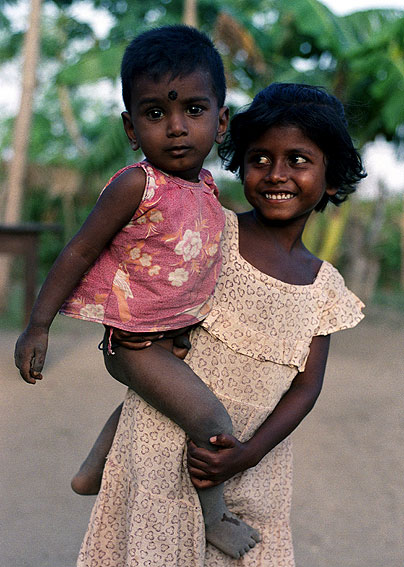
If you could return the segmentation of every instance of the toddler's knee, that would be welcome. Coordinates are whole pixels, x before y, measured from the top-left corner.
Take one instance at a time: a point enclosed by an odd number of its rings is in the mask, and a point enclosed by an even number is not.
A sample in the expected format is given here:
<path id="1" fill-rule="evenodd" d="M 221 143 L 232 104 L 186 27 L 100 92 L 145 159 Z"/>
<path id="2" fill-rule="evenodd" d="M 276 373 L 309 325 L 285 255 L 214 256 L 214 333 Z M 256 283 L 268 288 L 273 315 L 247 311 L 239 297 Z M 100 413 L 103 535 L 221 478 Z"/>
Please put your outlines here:
<path id="1" fill-rule="evenodd" d="M 201 416 L 198 425 L 199 435 L 203 440 L 208 441 L 210 437 L 223 433 L 224 434 L 232 434 L 233 428 L 231 419 L 224 407 L 207 412 Z"/>
<path id="2" fill-rule="evenodd" d="M 227 411 L 224 411 L 217 420 L 217 428 L 219 433 L 230 434 L 234 433 L 233 432 L 233 427 L 231 419 Z"/>

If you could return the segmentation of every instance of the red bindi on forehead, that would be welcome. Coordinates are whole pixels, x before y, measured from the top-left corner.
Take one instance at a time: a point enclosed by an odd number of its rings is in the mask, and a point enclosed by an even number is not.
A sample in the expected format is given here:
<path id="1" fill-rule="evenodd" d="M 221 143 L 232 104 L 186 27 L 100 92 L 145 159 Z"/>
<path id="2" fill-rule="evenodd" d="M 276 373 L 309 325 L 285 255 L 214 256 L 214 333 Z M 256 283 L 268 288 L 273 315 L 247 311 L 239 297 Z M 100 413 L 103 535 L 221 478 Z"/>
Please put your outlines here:
<path id="1" fill-rule="evenodd" d="M 173 90 L 172 90 L 170 91 L 169 91 L 168 95 L 168 99 L 173 101 L 177 99 L 178 94 L 177 91 Z"/>

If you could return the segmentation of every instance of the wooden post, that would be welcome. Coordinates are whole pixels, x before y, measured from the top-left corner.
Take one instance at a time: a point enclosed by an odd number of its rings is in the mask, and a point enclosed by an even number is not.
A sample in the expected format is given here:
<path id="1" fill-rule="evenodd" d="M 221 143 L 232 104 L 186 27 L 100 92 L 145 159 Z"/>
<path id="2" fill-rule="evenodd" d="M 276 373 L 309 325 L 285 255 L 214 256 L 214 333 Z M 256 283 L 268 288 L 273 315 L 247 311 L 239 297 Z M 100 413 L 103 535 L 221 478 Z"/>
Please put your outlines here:
<path id="1" fill-rule="evenodd" d="M 24 280 L 24 327 L 28 322 L 36 297 L 38 266 L 38 258 L 39 238 L 41 233 L 46 231 L 61 232 L 61 227 L 58 225 L 48 225 L 33 223 L 24 225 L 0 225 L 0 253 L 10 255 L 16 255 L 23 256 L 24 260 L 24 269 L 25 275 Z"/>

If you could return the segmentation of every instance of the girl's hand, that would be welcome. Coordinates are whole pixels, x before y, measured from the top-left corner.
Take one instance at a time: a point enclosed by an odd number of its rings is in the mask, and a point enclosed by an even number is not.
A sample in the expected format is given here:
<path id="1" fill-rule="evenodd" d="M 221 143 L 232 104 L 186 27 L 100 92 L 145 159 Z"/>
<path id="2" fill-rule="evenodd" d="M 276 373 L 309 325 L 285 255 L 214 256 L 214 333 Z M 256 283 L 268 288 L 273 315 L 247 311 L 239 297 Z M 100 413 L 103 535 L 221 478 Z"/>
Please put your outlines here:
<path id="1" fill-rule="evenodd" d="M 42 379 L 42 371 L 46 355 L 48 342 L 48 331 L 40 328 L 30 328 L 28 327 L 21 335 L 17 341 L 15 349 L 15 363 L 20 372 L 21 377 L 28 383 L 33 384 Z"/>
<path id="2" fill-rule="evenodd" d="M 188 444 L 188 468 L 193 485 L 199 489 L 209 488 L 222 483 L 232 477 L 236 474 L 254 466 L 248 447 L 248 443 L 241 443 L 233 435 L 221 434 L 210 439 L 211 444 L 221 448 L 217 451 L 212 451 L 198 447 L 190 440 Z"/>

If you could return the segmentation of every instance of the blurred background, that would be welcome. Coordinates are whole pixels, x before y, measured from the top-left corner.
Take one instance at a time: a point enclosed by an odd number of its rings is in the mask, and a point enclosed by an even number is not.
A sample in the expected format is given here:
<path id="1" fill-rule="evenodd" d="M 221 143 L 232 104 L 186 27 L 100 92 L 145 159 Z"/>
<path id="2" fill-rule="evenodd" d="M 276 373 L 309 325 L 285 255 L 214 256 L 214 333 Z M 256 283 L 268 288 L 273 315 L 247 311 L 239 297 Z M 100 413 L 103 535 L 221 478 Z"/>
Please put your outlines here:
<path id="1" fill-rule="evenodd" d="M 272 81 L 302 82 L 325 86 L 345 103 L 355 144 L 362 150 L 369 175 L 353 198 L 344 207 L 313 216 L 305 234 L 306 245 L 321 257 L 335 263 L 342 271 L 348 283 L 366 302 L 404 309 L 404 215 L 403 210 L 404 164 L 399 162 L 404 134 L 404 2 L 316 0 L 273 1 L 269 0 L 170 0 L 131 2 L 123 0 L 37 0 L 16 2 L 0 0 L 0 224 L 38 223 L 39 255 L 36 285 L 41 282 L 62 246 L 76 231 L 87 215 L 104 183 L 117 169 L 140 158 L 130 150 L 121 124 L 120 113 L 123 109 L 120 92 L 119 73 L 120 61 L 124 47 L 135 34 L 153 26 L 182 22 L 197 26 L 213 38 L 225 62 L 228 84 L 228 104 L 233 112 L 250 101 L 253 94 Z M 16 256 L 0 256 L 0 324 L 20 325 L 23 306 L 24 262 Z M 225 206 L 241 211 L 246 206 L 238 181 L 222 171 L 214 148 L 207 165 L 215 174 Z M 49 225 L 59 225 L 59 230 L 48 230 Z"/>
<path id="2" fill-rule="evenodd" d="M 121 125 L 120 62 L 125 45 L 139 32 L 155 26 L 183 22 L 197 26 L 213 38 L 223 58 L 228 82 L 228 104 L 232 112 L 250 102 L 255 93 L 272 81 L 302 82 L 324 86 L 344 102 L 356 146 L 362 151 L 368 176 L 346 204 L 312 216 L 303 237 L 310 250 L 338 266 L 350 287 L 367 303 L 365 323 L 333 338 L 325 385 L 318 404 L 295 434 L 295 490 L 293 520 L 298 567 L 402 567 L 404 563 L 404 485 L 403 440 L 404 246 L 404 0 L 138 0 L 0 0 L 0 435 L 1 467 L 0 567 L 73 567 L 94 499 L 73 495 L 68 483 L 107 418 L 126 390 L 108 377 L 96 349 L 100 329 L 62 316 L 55 321 L 43 384 L 32 388 L 19 380 L 11 355 L 33 297 L 61 248 L 85 220 L 106 180 L 118 169 L 143 157 L 132 153 Z M 239 212 L 247 207 L 238 181 L 221 169 L 215 148 L 206 164 L 217 180 L 223 204 Z"/>

